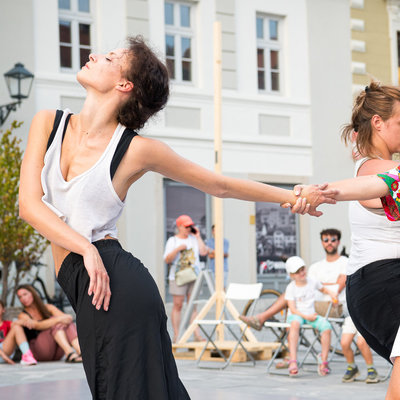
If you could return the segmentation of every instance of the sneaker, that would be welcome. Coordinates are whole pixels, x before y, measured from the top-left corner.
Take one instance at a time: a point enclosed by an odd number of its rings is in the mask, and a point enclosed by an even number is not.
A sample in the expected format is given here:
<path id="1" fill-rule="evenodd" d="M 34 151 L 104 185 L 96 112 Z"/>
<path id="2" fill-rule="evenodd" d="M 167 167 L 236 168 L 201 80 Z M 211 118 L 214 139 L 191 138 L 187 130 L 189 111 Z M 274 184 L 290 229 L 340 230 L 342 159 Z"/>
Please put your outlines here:
<path id="1" fill-rule="evenodd" d="M 371 367 L 372 368 L 368 368 L 367 373 L 367 377 L 365 381 L 367 383 L 378 383 L 380 380 L 378 376 L 378 374 L 375 368 Z"/>
<path id="2" fill-rule="evenodd" d="M 31 350 L 27 350 L 29 351 L 22 355 L 20 363 L 23 365 L 36 365 L 37 363 L 36 359 L 34 358 L 32 353 Z"/>
<path id="3" fill-rule="evenodd" d="M 348 366 L 345 374 L 342 379 L 342 382 L 348 383 L 349 382 L 353 382 L 360 374 L 360 373 L 357 366 L 353 367 L 352 366 Z"/>
<path id="4" fill-rule="evenodd" d="M 262 327 L 262 325 L 260 321 L 259 321 L 257 317 L 253 316 L 248 317 L 240 314 L 239 319 L 252 328 L 258 331 L 261 331 Z"/>

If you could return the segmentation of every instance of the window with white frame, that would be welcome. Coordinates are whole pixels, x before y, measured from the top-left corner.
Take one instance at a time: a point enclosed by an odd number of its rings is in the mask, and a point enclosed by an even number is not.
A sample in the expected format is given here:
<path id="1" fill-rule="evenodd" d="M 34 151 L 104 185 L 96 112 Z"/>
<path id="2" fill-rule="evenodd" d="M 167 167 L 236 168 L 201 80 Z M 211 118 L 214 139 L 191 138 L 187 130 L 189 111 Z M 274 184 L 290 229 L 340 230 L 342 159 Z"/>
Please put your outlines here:
<path id="1" fill-rule="evenodd" d="M 281 89 L 282 83 L 281 57 L 282 47 L 281 29 L 282 21 L 280 18 L 272 16 L 257 15 L 256 20 L 257 48 L 257 61 L 258 83 L 258 89 L 263 91 L 280 93 Z"/>
<path id="2" fill-rule="evenodd" d="M 193 82 L 193 76 L 193 5 L 183 2 L 165 1 L 165 44 L 166 62 L 169 73 L 171 79 L 177 82 Z"/>
<path id="3" fill-rule="evenodd" d="M 62 71 L 70 72 L 74 72 L 78 70 L 88 61 L 91 50 L 91 31 L 92 19 L 90 11 L 90 0 L 58 0 L 59 16 L 59 29 L 60 51 L 60 66 Z"/>

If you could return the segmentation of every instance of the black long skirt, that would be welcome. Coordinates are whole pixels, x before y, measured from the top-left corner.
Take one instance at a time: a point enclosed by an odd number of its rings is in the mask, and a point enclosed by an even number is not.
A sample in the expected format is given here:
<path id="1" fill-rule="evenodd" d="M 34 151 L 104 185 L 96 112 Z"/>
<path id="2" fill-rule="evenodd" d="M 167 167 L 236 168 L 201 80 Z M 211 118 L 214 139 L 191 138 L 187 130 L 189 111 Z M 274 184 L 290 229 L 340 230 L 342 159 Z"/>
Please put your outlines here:
<path id="1" fill-rule="evenodd" d="M 88 297 L 89 278 L 81 256 L 71 252 L 63 262 L 58 275 L 58 280 L 76 313 L 76 318 L 79 342 L 81 347 L 84 370 L 94 400 L 191 400 L 179 377 L 172 353 L 171 343 L 166 324 L 167 318 L 162 300 L 155 282 L 143 264 L 131 254 L 123 250 L 117 240 L 102 240 L 94 243 L 100 254 L 109 276 L 112 295 L 108 311 L 98 310 L 92 305 L 92 296 Z"/>
<path id="2" fill-rule="evenodd" d="M 386 259 L 373 262 L 363 267 L 347 277 L 346 286 L 346 292 L 347 304 L 350 315 L 357 329 L 367 342 L 369 346 L 389 362 L 392 349 L 400 324 L 400 259 Z"/>

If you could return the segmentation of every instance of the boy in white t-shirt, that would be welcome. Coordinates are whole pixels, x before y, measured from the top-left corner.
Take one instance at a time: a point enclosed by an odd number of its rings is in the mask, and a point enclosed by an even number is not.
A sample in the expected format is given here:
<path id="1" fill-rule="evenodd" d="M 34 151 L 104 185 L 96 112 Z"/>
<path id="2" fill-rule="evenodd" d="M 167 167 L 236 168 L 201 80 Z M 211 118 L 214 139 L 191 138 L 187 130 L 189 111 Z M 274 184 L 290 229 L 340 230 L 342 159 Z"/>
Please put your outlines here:
<path id="1" fill-rule="evenodd" d="M 299 337 L 300 327 L 306 323 L 310 325 L 321 333 L 321 353 L 318 357 L 318 374 L 324 376 L 330 373 L 327 360 L 330 346 L 331 336 L 331 325 L 327 320 L 316 313 L 314 308 L 315 296 L 317 291 L 330 295 L 335 304 L 337 301 L 337 295 L 322 285 L 320 282 L 307 278 L 306 272 L 305 263 L 300 257 L 295 256 L 287 259 L 286 264 L 286 269 L 292 281 L 287 287 L 285 293 L 285 299 L 287 300 L 289 309 L 288 323 L 290 324 L 288 339 L 290 357 L 289 364 L 289 376 L 297 375 L 298 371 L 297 358 L 297 348 Z"/>

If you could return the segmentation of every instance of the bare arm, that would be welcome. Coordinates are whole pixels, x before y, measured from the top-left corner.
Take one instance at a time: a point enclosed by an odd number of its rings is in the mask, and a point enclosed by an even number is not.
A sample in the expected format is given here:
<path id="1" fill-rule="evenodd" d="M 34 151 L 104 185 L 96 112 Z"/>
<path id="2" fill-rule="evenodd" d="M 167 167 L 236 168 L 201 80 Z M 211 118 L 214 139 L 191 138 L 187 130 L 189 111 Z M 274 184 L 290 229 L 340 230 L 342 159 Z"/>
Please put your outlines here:
<path id="1" fill-rule="evenodd" d="M 65 249 L 82 255 L 90 278 L 89 295 L 94 293 L 93 304 L 99 309 L 103 303 L 104 310 L 108 309 L 111 293 L 109 287 L 108 276 L 97 250 L 88 240 L 71 228 L 46 206 L 42 201 L 43 192 L 41 184 L 41 171 L 43 167 L 48 138 L 54 118 L 54 111 L 41 111 L 33 118 L 29 134 L 28 143 L 21 166 L 19 200 L 19 209 L 20 217 L 28 223 L 51 242 Z"/>
<path id="2" fill-rule="evenodd" d="M 327 188 L 337 192 L 337 194 L 333 197 L 338 201 L 363 200 L 375 199 L 387 195 L 389 191 L 388 187 L 384 181 L 375 175 L 370 175 L 334 182 L 328 184 Z M 305 197 L 308 201 L 313 205 L 315 194 L 309 192 L 313 190 L 310 186 L 303 186 L 299 185 L 294 188 L 297 190 L 301 187 L 301 195 Z"/>
<path id="3" fill-rule="evenodd" d="M 147 138 L 137 138 L 135 142 L 135 147 L 136 157 L 140 159 L 140 163 L 145 171 L 153 171 L 161 174 L 176 181 L 183 182 L 211 195 L 222 198 L 234 198 L 242 200 L 252 201 L 296 204 L 299 198 L 291 191 L 265 184 L 248 180 L 228 177 L 215 173 L 181 157 L 165 144 L 159 141 Z M 332 197 L 335 193 L 330 190 L 326 191 L 322 191 L 314 185 L 311 190 L 315 195 L 313 198 L 313 206 L 316 207 L 323 202 L 334 203 Z"/>
<path id="4" fill-rule="evenodd" d="M 339 285 L 338 288 L 338 294 L 342 292 L 346 285 L 346 279 L 347 279 L 346 275 L 342 274 L 340 274 L 338 278 L 336 283 Z"/>
<path id="5" fill-rule="evenodd" d="M 0 348 L 0 357 L 4 359 L 5 362 L 12 365 L 16 363 L 15 362 L 9 358 L 7 354 Z"/>
<path id="6" fill-rule="evenodd" d="M 296 307 L 296 304 L 294 300 L 288 300 L 288 306 L 292 314 L 298 315 L 303 318 L 307 320 L 311 321 L 315 320 L 317 314 L 310 315 L 301 313 Z"/>
<path id="7" fill-rule="evenodd" d="M 185 244 L 182 244 L 173 250 L 165 256 L 164 261 L 168 264 L 172 263 L 173 261 L 180 251 L 184 250 L 187 248 Z"/>
<path id="8" fill-rule="evenodd" d="M 18 324 L 21 326 L 31 329 L 39 330 L 40 331 L 48 329 L 61 322 L 60 317 L 47 318 L 47 319 L 40 321 L 31 318 L 31 317 L 24 313 L 19 313 L 21 314 L 18 316 L 18 320 L 14 322 Z"/>
<path id="9" fill-rule="evenodd" d="M 322 293 L 329 295 L 334 303 L 337 302 L 337 294 L 334 292 L 330 290 L 324 286 L 318 290 Z"/>
<path id="10" fill-rule="evenodd" d="M 379 173 L 383 173 L 397 167 L 399 163 L 396 161 L 390 160 L 372 159 L 365 162 L 360 168 L 358 172 L 357 176 L 374 175 Z M 379 198 L 375 199 L 369 200 L 359 201 L 364 207 L 373 208 L 382 208 L 381 200 Z"/>
<path id="11" fill-rule="evenodd" d="M 199 248 L 199 252 L 200 256 L 206 256 L 208 253 L 208 249 L 204 242 L 202 238 L 201 239 L 200 231 L 197 229 L 195 236 L 197 240 Z"/>

